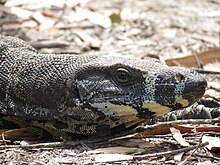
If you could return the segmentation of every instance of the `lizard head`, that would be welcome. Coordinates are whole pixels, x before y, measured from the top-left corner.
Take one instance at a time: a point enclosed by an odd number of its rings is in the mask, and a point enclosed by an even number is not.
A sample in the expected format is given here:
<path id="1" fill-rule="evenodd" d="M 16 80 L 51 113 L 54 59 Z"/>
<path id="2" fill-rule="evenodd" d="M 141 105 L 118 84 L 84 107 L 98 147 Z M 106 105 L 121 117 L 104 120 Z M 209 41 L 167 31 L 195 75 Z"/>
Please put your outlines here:
<path id="1" fill-rule="evenodd" d="M 150 59 L 142 60 L 119 57 L 103 56 L 95 60 L 91 60 L 85 64 L 77 75 L 76 83 L 79 97 L 82 103 L 89 108 L 94 108 L 99 109 L 106 113 L 123 113 L 120 115 L 130 112 L 139 117 L 148 118 L 153 115 L 162 115 L 174 110 L 183 108 L 191 105 L 203 96 L 207 83 L 205 79 L 194 70 L 178 67 L 170 67 L 155 59 Z"/>

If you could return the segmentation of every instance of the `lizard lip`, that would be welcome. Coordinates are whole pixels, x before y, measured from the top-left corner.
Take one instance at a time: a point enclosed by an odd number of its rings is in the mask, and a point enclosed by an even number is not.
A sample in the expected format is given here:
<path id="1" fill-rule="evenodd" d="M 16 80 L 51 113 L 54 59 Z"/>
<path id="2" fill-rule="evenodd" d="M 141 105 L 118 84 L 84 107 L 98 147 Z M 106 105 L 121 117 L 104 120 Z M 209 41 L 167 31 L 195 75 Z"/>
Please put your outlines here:
<path id="1" fill-rule="evenodd" d="M 205 90 L 207 86 L 207 81 L 206 80 L 201 82 L 200 82 L 196 88 L 194 89 L 197 91 L 205 91 Z"/>
<path id="2" fill-rule="evenodd" d="M 197 87 L 194 89 L 197 91 L 205 91 L 205 90 L 207 86 L 206 85 L 202 85 Z"/>
<path id="3" fill-rule="evenodd" d="M 202 97 L 205 92 L 207 85 L 207 84 L 206 80 L 199 82 L 190 87 L 186 90 L 184 91 L 186 92 L 193 93 L 197 95 L 198 97 Z"/>

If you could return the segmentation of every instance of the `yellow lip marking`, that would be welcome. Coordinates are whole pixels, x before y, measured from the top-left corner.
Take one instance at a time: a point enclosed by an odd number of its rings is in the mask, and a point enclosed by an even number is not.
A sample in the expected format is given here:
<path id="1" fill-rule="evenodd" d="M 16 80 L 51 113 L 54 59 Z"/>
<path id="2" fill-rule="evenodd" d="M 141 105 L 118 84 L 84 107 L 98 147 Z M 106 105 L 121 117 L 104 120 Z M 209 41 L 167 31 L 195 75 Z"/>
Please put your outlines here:
<path id="1" fill-rule="evenodd" d="M 136 117 L 138 116 L 138 112 L 133 108 L 127 105 L 118 105 L 107 102 L 108 103 L 97 103 L 91 104 L 91 106 L 96 108 L 102 112 L 107 116 L 114 116 L 118 118 L 120 118 L 121 123 L 126 123 L 134 120 L 138 120 L 140 118 Z"/>
<path id="2" fill-rule="evenodd" d="M 175 100 L 178 104 L 179 103 L 184 107 L 188 106 L 189 104 L 188 100 L 184 99 L 181 97 L 176 97 Z"/>
<path id="3" fill-rule="evenodd" d="M 169 112 L 170 112 L 170 108 L 165 106 L 163 106 L 153 101 L 148 101 L 150 102 L 144 102 L 143 104 L 143 108 L 146 108 L 150 110 L 151 111 L 156 113 L 155 116 L 161 116 Z"/>

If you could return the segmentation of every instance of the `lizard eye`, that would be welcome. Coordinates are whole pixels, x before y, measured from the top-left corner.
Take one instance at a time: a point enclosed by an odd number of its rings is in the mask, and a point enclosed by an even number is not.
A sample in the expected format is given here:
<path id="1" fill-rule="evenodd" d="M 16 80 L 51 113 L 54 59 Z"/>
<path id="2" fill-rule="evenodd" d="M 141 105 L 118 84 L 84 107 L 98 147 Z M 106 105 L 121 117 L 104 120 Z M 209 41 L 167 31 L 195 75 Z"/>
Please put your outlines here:
<path id="1" fill-rule="evenodd" d="M 123 68 L 119 68 L 116 70 L 116 74 L 115 77 L 117 82 L 121 83 L 125 83 L 129 82 L 129 81 L 131 77 L 130 73 L 127 69 Z"/>

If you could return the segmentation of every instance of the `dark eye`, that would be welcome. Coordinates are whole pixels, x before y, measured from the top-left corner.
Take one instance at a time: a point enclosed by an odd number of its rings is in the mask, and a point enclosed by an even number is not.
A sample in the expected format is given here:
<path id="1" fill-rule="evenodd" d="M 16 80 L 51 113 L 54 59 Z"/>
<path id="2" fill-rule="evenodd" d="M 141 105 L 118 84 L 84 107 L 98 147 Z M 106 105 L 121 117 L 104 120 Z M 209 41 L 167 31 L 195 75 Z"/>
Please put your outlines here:
<path id="1" fill-rule="evenodd" d="M 130 73 L 127 69 L 123 68 L 118 68 L 116 71 L 116 76 L 115 74 L 116 80 L 120 83 L 125 83 L 129 82 L 131 76 Z"/>

